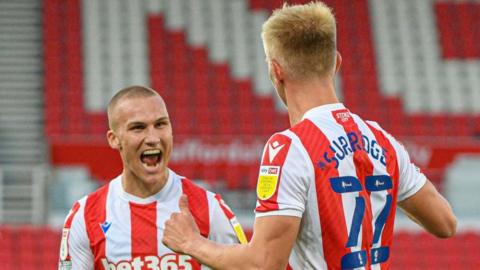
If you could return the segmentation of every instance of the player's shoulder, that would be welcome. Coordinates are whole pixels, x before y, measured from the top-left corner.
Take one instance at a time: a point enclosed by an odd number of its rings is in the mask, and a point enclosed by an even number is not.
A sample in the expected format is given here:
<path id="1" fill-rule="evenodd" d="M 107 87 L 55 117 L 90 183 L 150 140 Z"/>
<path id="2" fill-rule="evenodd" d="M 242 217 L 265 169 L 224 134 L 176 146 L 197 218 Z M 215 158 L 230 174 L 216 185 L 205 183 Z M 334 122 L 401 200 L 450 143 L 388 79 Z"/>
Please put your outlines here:
<path id="1" fill-rule="evenodd" d="M 215 195 L 215 194 L 209 190 L 200 183 L 194 181 L 187 177 L 178 175 L 175 174 L 174 180 L 177 184 L 181 186 L 181 190 L 183 194 L 187 195 L 191 201 L 195 201 L 196 204 L 207 204 L 210 206 L 209 200 L 210 202 Z"/>
<path id="2" fill-rule="evenodd" d="M 111 181 L 107 183 L 106 183 L 95 190 L 89 193 L 78 200 L 76 201 L 73 207 L 77 207 L 75 205 L 78 204 L 80 209 L 84 209 L 87 205 L 88 204 L 89 206 L 96 205 L 102 201 L 105 201 L 107 195 L 110 188 L 110 186 L 114 180 Z"/>
<path id="3" fill-rule="evenodd" d="M 390 137 L 393 137 L 390 133 L 385 130 L 378 122 L 371 120 L 363 119 L 359 116 L 356 116 L 360 119 L 365 122 L 365 123 L 368 127 L 370 130 L 375 131 L 381 132 L 382 134 Z"/>
<path id="4" fill-rule="evenodd" d="M 365 122 L 368 126 L 377 130 L 379 130 L 385 133 L 387 132 L 382 128 L 378 122 L 370 120 L 364 120 Z"/>
<path id="5" fill-rule="evenodd" d="M 391 141 L 396 141 L 394 136 L 392 135 L 383 128 L 381 126 L 378 122 L 373 121 L 369 120 L 366 120 L 365 122 L 371 131 L 380 136 L 386 138 L 388 141 L 393 142 Z"/>
<path id="6" fill-rule="evenodd" d="M 264 157 L 269 157 L 270 163 L 275 157 L 284 155 L 288 152 L 291 147 L 291 145 L 296 143 L 295 136 L 290 129 L 287 129 L 282 131 L 272 134 L 266 143 L 264 153 Z"/>
<path id="7" fill-rule="evenodd" d="M 295 146 L 299 146 L 302 145 L 301 141 L 298 135 L 305 132 L 308 132 L 310 128 L 314 125 L 310 119 L 306 118 L 298 123 L 292 126 L 287 129 L 272 134 L 268 140 L 268 144 L 287 144 Z M 274 147 L 277 145 L 271 145 Z"/>
<path id="8" fill-rule="evenodd" d="M 273 144 L 273 147 L 275 147 L 280 144 L 284 144 L 288 143 L 289 144 L 293 141 L 295 141 L 295 134 L 290 130 L 292 129 L 285 129 L 287 130 L 280 131 L 275 133 L 271 135 L 267 142 L 269 143 L 267 144 Z"/>
<path id="9" fill-rule="evenodd" d="M 88 194 L 81 199 L 81 200 L 86 202 L 87 201 L 91 202 L 95 202 L 102 199 L 102 198 L 106 197 L 107 194 L 111 184 L 111 182 L 109 182 L 101 186 L 94 191 Z"/>
<path id="10" fill-rule="evenodd" d="M 220 195 L 215 193 L 204 187 L 201 184 L 197 183 L 186 177 L 177 175 L 176 179 L 179 181 L 182 187 L 182 193 L 188 196 L 189 201 L 195 202 L 195 205 L 199 204 L 202 205 L 208 204 L 209 208 L 214 207 L 213 201 L 219 204 L 223 201 Z"/>
<path id="11" fill-rule="evenodd" d="M 387 151 L 389 155 L 391 155 L 396 154 L 398 158 L 398 156 L 404 157 L 408 157 L 408 154 L 405 147 L 401 141 L 400 141 L 391 134 L 381 127 L 377 122 L 371 121 L 365 121 L 371 131 L 374 133 L 375 137 L 388 147 L 392 147 L 393 148 L 393 152 L 391 151 Z"/>
<path id="12" fill-rule="evenodd" d="M 181 185 L 182 185 L 182 189 L 184 193 L 204 193 L 209 192 L 207 189 L 201 186 L 197 183 L 196 183 L 187 177 L 181 176 L 179 176 L 178 179 Z"/>
<path id="13" fill-rule="evenodd" d="M 265 145 L 261 161 L 262 166 L 282 166 L 286 164 L 297 164 L 302 163 L 309 160 L 309 156 L 307 151 L 300 137 L 290 128 L 285 130 L 275 133 L 270 137 Z M 261 168 L 265 169 L 264 167 Z"/>

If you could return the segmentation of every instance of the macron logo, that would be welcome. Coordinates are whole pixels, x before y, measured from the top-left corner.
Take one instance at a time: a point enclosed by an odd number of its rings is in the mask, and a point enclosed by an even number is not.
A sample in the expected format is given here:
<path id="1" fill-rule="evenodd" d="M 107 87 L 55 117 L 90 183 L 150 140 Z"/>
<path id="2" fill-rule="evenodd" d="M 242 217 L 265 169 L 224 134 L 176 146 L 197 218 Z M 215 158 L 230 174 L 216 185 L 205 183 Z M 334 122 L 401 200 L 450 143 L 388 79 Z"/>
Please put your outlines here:
<path id="1" fill-rule="evenodd" d="M 110 227 L 112 223 L 107 221 L 103 222 L 105 223 L 101 223 L 99 224 L 104 234 L 106 234 Z"/>
<path id="2" fill-rule="evenodd" d="M 269 154 L 269 162 L 271 163 L 273 161 L 275 157 L 278 153 L 284 146 L 283 144 L 281 145 L 279 145 L 278 141 L 276 141 L 271 144 L 270 143 L 268 148 Z"/>

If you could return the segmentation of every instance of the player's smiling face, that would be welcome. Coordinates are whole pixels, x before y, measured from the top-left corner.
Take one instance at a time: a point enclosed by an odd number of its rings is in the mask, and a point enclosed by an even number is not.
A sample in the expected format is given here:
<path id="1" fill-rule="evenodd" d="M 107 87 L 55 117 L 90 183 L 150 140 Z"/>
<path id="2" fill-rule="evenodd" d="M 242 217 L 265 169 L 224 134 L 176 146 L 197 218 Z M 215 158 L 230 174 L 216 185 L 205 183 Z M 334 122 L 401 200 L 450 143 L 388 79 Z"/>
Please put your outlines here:
<path id="1" fill-rule="evenodd" d="M 145 97 L 127 98 L 119 101 L 115 109 L 115 127 L 113 131 L 109 131 L 109 144 L 120 151 L 124 167 L 124 176 L 129 181 L 141 181 L 140 184 L 146 187 L 163 187 L 168 175 L 167 165 L 172 151 L 173 141 L 172 129 L 167 110 L 163 100 L 158 96 Z"/>

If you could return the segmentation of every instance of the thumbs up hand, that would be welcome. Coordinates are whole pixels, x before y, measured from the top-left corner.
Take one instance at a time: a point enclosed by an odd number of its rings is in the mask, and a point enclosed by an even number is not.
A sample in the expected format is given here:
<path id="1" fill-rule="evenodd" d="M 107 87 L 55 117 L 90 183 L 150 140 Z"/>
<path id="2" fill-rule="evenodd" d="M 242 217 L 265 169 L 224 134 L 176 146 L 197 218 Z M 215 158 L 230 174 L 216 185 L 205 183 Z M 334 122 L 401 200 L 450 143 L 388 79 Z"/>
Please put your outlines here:
<path id="1" fill-rule="evenodd" d="M 189 209 L 188 197 L 186 195 L 182 194 L 179 200 L 179 205 L 180 213 L 172 213 L 169 219 L 165 222 L 165 226 L 162 240 L 163 244 L 178 253 L 183 253 L 188 254 L 191 249 L 194 245 L 195 240 L 201 237 L 198 227 Z"/>
<path id="2" fill-rule="evenodd" d="M 190 211 L 189 206 L 188 199 L 187 195 L 183 194 L 180 196 L 179 203 L 179 208 L 182 214 L 183 213 L 191 214 Z"/>

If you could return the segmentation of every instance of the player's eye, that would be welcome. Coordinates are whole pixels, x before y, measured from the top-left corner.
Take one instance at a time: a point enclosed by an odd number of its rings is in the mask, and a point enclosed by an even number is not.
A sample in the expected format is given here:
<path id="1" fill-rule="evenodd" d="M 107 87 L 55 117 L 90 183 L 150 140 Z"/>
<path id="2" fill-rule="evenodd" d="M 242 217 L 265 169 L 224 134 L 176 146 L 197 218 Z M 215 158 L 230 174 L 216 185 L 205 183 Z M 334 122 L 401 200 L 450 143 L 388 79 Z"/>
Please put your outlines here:
<path id="1" fill-rule="evenodd" d="M 130 127 L 129 130 L 135 130 L 133 131 L 137 130 L 141 130 L 144 129 L 144 126 L 142 125 L 134 125 Z"/>
<path id="2" fill-rule="evenodd" d="M 157 122 L 156 125 L 157 128 L 160 128 L 168 125 L 168 121 L 159 121 L 161 122 Z"/>

